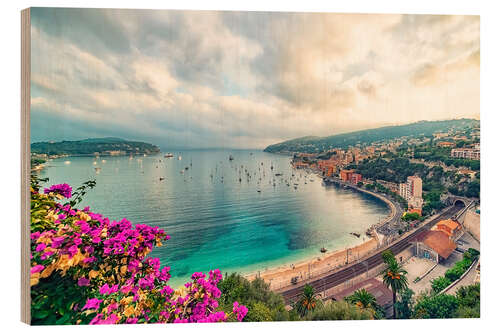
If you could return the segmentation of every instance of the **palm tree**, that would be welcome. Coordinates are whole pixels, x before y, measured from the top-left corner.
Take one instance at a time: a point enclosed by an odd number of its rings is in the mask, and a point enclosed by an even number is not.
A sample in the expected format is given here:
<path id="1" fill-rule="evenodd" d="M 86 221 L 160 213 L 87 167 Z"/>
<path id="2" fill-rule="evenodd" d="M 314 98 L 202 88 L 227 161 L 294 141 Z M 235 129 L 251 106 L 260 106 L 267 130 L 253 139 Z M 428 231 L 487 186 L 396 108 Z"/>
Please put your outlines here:
<path id="1" fill-rule="evenodd" d="M 295 306 L 299 315 L 303 317 L 309 312 L 312 312 L 317 306 L 319 301 L 318 301 L 314 288 L 308 284 L 307 283 L 304 287 L 303 292 L 300 298 L 297 302 Z"/>
<path id="2" fill-rule="evenodd" d="M 372 313 L 374 318 L 378 319 L 382 318 L 384 314 L 383 310 L 379 304 L 377 303 L 376 299 L 373 294 L 369 293 L 366 289 L 361 289 L 356 291 L 351 295 L 346 297 L 345 300 L 353 304 L 362 309 L 368 310 Z"/>
<path id="3" fill-rule="evenodd" d="M 408 281 L 406 275 L 407 271 L 403 269 L 401 265 L 400 265 L 393 256 L 393 260 L 385 260 L 388 266 L 384 271 L 383 279 L 383 283 L 392 290 L 393 296 L 393 318 L 396 319 L 396 310 L 395 306 L 397 293 L 401 292 L 408 287 Z"/>

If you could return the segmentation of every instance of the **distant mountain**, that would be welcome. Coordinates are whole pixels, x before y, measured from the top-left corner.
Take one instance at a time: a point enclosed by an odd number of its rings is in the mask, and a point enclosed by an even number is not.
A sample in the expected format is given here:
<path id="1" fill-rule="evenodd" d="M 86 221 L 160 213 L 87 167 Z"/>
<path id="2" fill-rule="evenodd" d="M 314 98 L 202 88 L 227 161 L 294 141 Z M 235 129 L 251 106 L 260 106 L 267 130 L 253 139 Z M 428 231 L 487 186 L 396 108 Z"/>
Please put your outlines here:
<path id="1" fill-rule="evenodd" d="M 474 119 L 454 119 L 456 120 L 434 121 L 422 121 L 404 125 L 383 127 L 352 132 L 323 137 L 310 136 L 294 139 L 271 145 L 265 148 L 264 151 L 274 153 L 290 153 L 295 152 L 314 153 L 336 148 L 342 148 L 344 149 L 357 144 L 371 144 L 376 142 L 404 137 L 430 136 L 434 133 L 439 132 L 446 132 L 451 129 L 463 129 L 468 127 L 479 126 L 479 121 Z"/>
<path id="2" fill-rule="evenodd" d="M 158 146 L 148 143 L 136 141 L 129 141 L 124 139 L 111 137 L 104 138 L 90 138 L 76 141 L 46 142 L 31 143 L 31 153 L 54 155 L 91 155 L 98 153 L 102 155 L 119 154 L 147 154 L 158 153 L 160 150 Z"/>

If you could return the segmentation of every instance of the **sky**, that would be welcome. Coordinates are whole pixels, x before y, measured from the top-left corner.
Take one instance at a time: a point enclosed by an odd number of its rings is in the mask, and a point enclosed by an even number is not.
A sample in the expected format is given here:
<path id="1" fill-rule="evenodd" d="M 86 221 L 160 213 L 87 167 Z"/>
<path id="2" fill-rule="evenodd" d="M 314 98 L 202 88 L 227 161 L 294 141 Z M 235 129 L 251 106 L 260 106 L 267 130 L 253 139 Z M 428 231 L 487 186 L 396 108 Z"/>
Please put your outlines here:
<path id="1" fill-rule="evenodd" d="M 31 141 L 74 140 L 92 137 L 115 137 L 150 142 L 164 148 L 221 148 L 262 149 L 267 145 L 302 136 L 323 136 L 363 129 L 418 121 L 460 118 L 479 118 L 480 16 L 250 12 L 34 8 L 31 12 Z"/>

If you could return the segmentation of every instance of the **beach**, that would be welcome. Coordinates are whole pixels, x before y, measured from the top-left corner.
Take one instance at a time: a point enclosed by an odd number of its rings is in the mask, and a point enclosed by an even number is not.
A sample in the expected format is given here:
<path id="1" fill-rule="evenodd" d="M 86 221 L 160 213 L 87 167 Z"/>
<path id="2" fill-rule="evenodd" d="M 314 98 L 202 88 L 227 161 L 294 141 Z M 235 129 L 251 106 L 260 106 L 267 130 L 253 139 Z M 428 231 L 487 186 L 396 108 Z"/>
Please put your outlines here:
<path id="1" fill-rule="evenodd" d="M 321 253 L 318 248 L 318 255 L 313 258 L 294 263 L 281 265 L 267 270 L 251 273 L 244 276 L 251 281 L 257 277 L 261 278 L 270 285 L 271 290 L 277 290 L 292 284 L 291 280 L 296 277 L 298 283 L 315 277 L 328 271 L 331 271 L 361 258 L 376 250 L 378 246 L 377 238 L 370 238 L 370 239 L 358 245 L 351 247 L 331 252 Z"/>

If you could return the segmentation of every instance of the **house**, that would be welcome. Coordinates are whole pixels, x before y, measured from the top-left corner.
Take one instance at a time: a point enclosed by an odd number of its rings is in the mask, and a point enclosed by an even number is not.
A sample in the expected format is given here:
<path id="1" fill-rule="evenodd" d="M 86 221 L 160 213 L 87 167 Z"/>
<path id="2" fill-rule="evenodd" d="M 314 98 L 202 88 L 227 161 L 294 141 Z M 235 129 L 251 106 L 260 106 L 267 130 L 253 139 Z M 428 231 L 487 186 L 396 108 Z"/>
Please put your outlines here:
<path id="1" fill-rule="evenodd" d="M 424 258 L 434 261 L 438 263 L 443 260 L 446 260 L 456 248 L 457 246 L 454 241 L 450 239 L 448 235 L 444 232 L 440 230 L 428 230 L 424 231 L 417 236 L 413 242 L 415 245 L 415 254 L 417 257 Z"/>
<path id="2" fill-rule="evenodd" d="M 438 230 L 444 232 L 450 239 L 455 240 L 461 235 L 462 228 L 460 224 L 454 220 L 448 219 L 447 220 L 443 220 L 438 222 L 431 230 Z"/>

